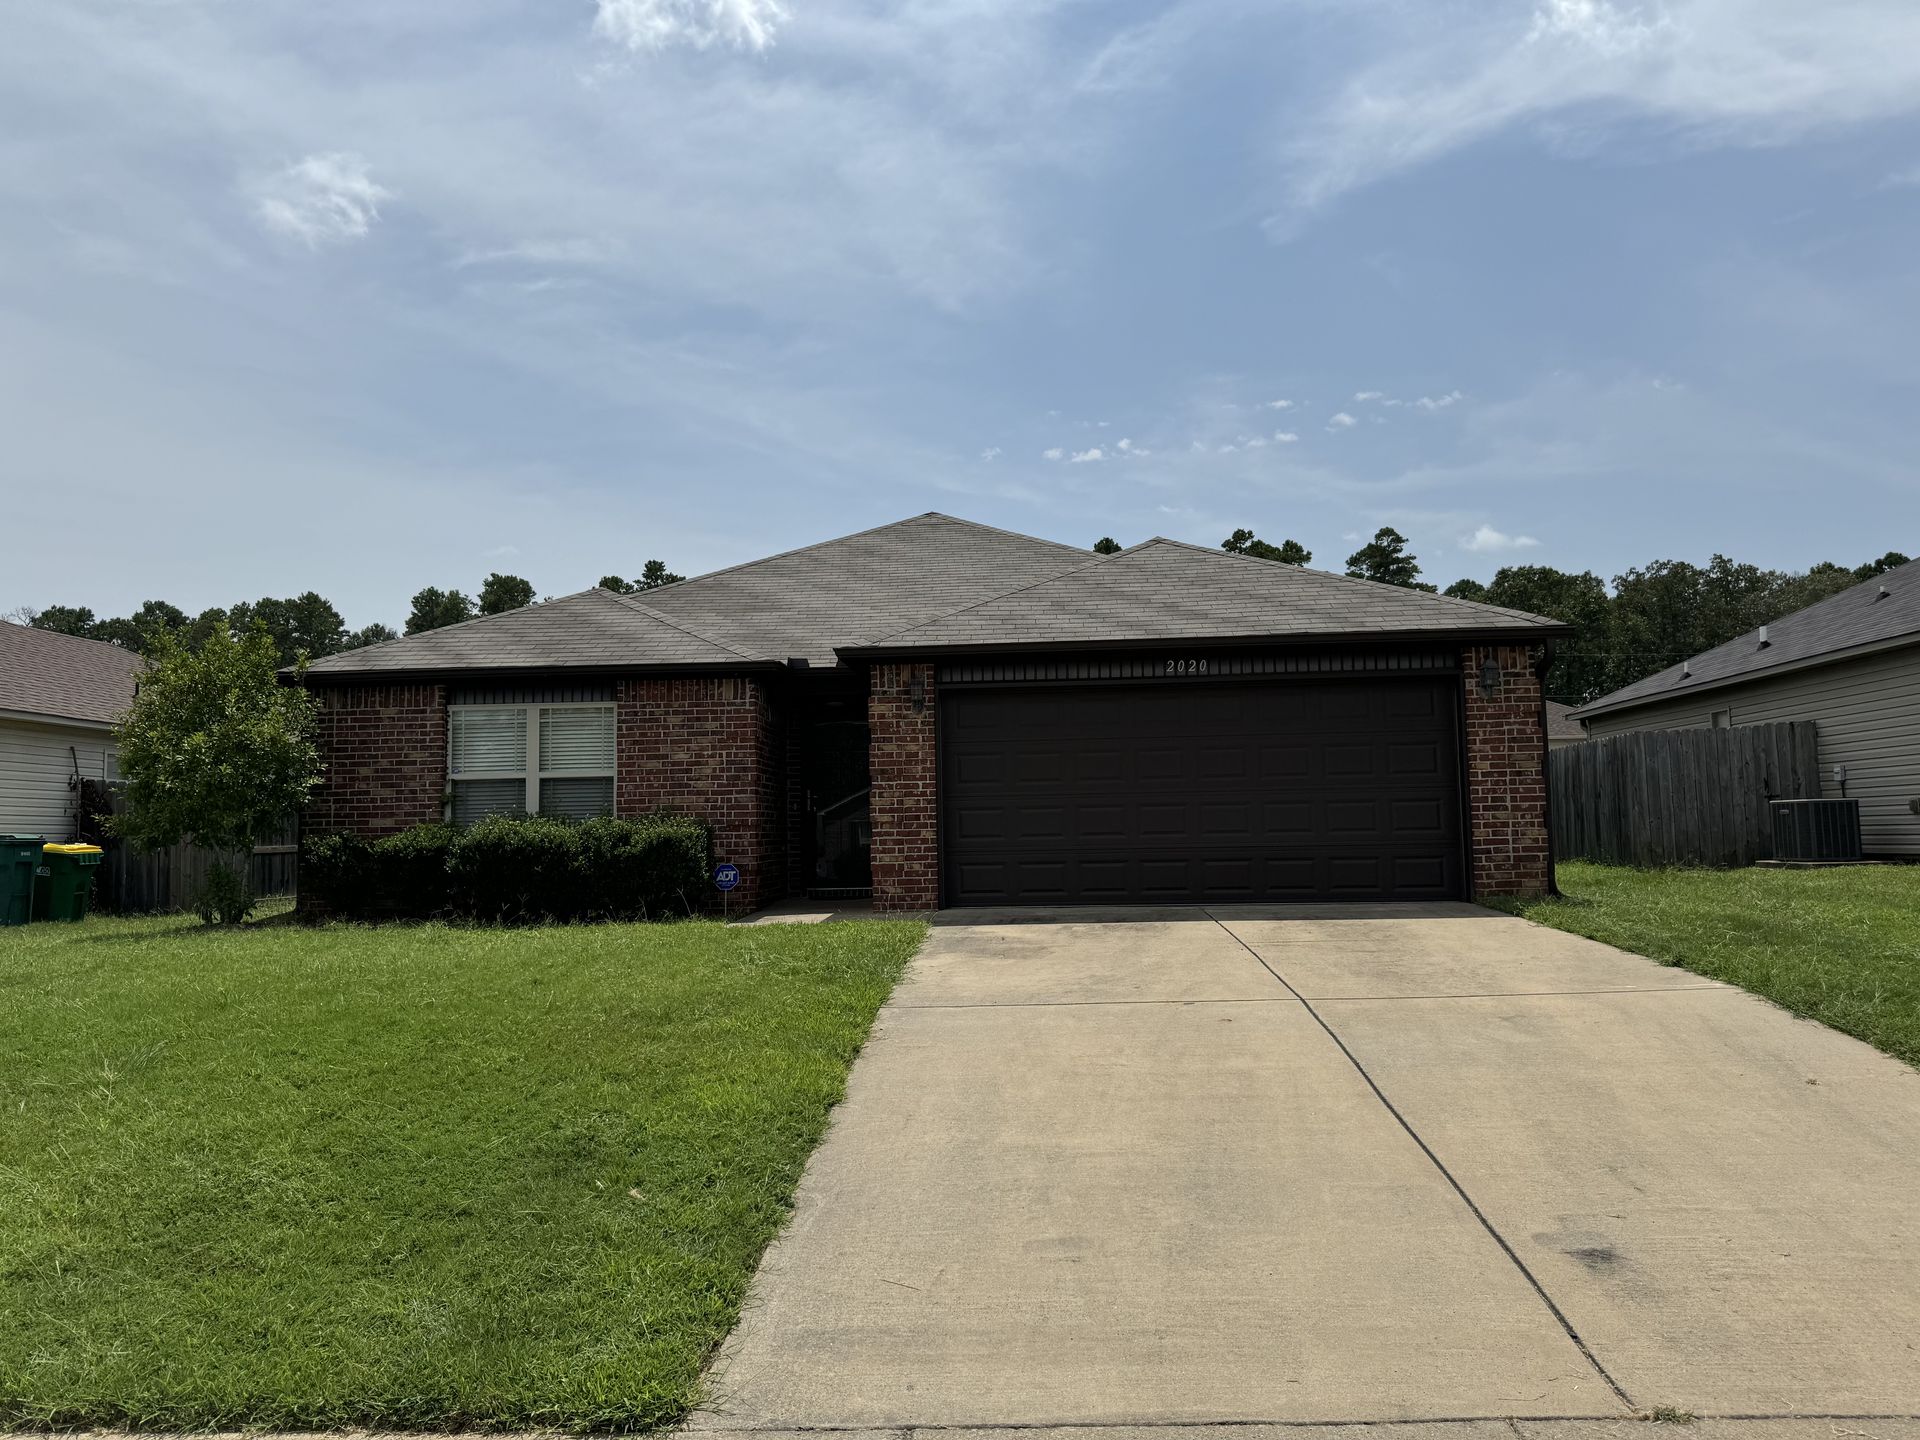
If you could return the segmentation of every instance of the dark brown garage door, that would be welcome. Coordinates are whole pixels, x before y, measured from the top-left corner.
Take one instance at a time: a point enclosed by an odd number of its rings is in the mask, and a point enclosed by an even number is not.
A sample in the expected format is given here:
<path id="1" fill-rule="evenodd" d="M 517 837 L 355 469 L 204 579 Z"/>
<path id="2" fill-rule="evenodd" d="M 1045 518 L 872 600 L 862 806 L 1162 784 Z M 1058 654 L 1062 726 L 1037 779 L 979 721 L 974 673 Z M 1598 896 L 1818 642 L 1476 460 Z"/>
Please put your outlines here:
<path id="1" fill-rule="evenodd" d="M 1453 898 L 1462 894 L 1454 707 L 1457 681 L 1408 678 L 1116 687 L 949 690 L 942 696 L 941 747 L 946 903 L 954 905 Z"/>

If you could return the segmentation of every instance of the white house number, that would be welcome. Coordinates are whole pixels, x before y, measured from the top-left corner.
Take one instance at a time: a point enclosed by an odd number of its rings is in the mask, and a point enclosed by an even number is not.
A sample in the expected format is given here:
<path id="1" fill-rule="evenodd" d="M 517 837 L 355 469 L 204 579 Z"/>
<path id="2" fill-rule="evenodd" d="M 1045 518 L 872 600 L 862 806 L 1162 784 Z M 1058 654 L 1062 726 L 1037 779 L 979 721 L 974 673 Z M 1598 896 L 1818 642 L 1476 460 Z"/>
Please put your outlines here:
<path id="1" fill-rule="evenodd" d="M 1165 674 L 1169 676 L 1194 676 L 1208 674 L 1208 661 L 1204 659 L 1170 659 L 1165 662 Z"/>

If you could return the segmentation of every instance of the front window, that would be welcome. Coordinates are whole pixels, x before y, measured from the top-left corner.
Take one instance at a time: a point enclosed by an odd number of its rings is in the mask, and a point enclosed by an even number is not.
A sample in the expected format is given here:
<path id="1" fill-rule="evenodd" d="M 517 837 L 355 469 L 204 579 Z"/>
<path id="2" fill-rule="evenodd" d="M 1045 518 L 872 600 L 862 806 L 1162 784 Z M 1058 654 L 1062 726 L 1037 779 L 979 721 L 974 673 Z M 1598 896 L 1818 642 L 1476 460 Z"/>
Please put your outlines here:
<path id="1" fill-rule="evenodd" d="M 452 789 L 451 820 L 460 826 L 491 816 L 539 814 L 574 820 L 613 815 L 615 787 L 615 711 L 613 705 L 480 705 L 452 707 L 449 763 Z"/>

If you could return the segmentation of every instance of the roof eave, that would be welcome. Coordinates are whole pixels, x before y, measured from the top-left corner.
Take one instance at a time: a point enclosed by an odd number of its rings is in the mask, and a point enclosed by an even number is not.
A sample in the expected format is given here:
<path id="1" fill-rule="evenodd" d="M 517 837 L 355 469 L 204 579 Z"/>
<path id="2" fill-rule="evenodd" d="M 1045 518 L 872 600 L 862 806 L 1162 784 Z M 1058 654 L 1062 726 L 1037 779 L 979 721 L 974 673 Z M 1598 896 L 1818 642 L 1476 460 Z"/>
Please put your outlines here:
<path id="1" fill-rule="evenodd" d="M 561 677 L 588 679 L 631 677 L 668 678 L 702 675 L 723 675 L 783 671 L 788 668 L 779 660 L 744 659 L 711 662 L 588 664 L 558 664 L 504 667 L 429 666 L 359 670 L 311 669 L 298 675 L 289 667 L 278 672 L 285 679 L 300 679 L 310 684 L 400 682 L 445 682 L 520 681 Z"/>
<path id="2" fill-rule="evenodd" d="M 1625 700 L 1612 701 L 1606 696 L 1572 711 L 1572 717 L 1582 722 L 1695 695 L 1761 681 L 1883 652 L 1920 645 L 1920 630 L 1897 636 L 1713 679 L 1677 683 L 1670 688 Z"/>
<path id="3" fill-rule="evenodd" d="M 1279 635 L 1265 634 L 1240 636 L 1152 637 L 910 645 L 881 642 L 835 647 L 842 661 L 857 662 L 995 654 L 1045 654 L 1153 650 L 1173 647 L 1226 649 L 1347 647 L 1416 644 L 1448 645 L 1551 642 L 1574 634 L 1572 626 L 1557 624 L 1494 628 L 1349 632 L 1341 631 Z"/>
<path id="4" fill-rule="evenodd" d="M 0 721 L 33 724 L 51 727 L 112 731 L 117 721 L 59 714 L 52 712 L 9 709 L 0 709 Z"/>

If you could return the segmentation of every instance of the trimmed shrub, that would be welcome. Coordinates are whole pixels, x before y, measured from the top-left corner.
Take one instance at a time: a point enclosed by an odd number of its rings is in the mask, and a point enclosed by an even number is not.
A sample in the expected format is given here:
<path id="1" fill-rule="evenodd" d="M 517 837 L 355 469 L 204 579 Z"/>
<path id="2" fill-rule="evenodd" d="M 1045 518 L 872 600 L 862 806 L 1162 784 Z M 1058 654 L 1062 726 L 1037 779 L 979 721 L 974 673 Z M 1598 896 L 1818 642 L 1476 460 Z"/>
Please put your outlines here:
<path id="1" fill-rule="evenodd" d="M 493 817 L 464 830 L 441 824 L 422 825 L 375 842 L 344 834 L 310 836 L 303 847 L 302 888 L 331 913 L 346 918 L 424 918 L 444 914 L 493 923 L 614 919 L 660 919 L 688 915 L 707 898 L 711 850 L 708 827 L 689 817 L 661 813 L 635 820 L 605 818 L 576 823 L 545 817 Z"/>

